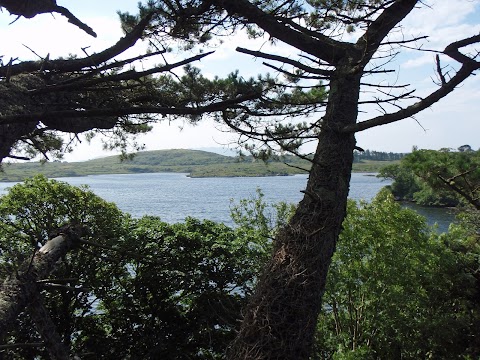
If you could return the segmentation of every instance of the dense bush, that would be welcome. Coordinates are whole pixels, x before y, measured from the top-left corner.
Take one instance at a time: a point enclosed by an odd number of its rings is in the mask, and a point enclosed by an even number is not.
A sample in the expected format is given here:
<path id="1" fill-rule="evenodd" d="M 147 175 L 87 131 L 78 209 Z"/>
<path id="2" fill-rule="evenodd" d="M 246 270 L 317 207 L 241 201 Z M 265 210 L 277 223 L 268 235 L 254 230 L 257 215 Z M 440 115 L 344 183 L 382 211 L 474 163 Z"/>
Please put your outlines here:
<path id="1" fill-rule="evenodd" d="M 61 226 L 67 223 L 82 223 L 91 230 L 83 246 L 60 262 L 50 279 L 69 279 L 66 286 L 42 290 L 45 303 L 63 340 L 74 353 L 85 359 L 154 358 L 185 359 L 221 357 L 233 336 L 241 314 L 240 309 L 253 288 L 256 273 L 269 250 L 269 240 L 241 226 L 235 229 L 217 223 L 189 218 L 182 224 L 168 224 L 155 217 L 133 219 L 123 214 L 112 204 L 104 201 L 86 189 L 80 189 L 61 182 L 38 177 L 12 187 L 8 194 L 0 198 L 0 268 L 3 277 L 14 274 L 15 267 L 22 259 L 26 259 Z M 29 316 L 25 312 L 7 341 L 9 344 L 42 343 Z M 5 356 L 13 358 L 47 357 L 43 347 L 19 347 L 4 352 Z"/>
<path id="2" fill-rule="evenodd" d="M 475 276 L 478 266 L 479 245 L 472 251 L 477 255 L 476 259 L 464 251 L 459 251 L 460 245 L 466 242 L 467 236 L 458 230 L 453 234 L 438 236 L 431 232 L 424 219 L 412 210 L 401 208 L 387 191 L 382 191 L 371 204 L 349 204 L 348 213 L 329 275 L 322 313 L 318 325 L 318 358 L 332 359 L 459 359 L 471 352 L 472 340 L 478 338 L 473 324 L 478 322 L 478 302 L 473 295 L 479 288 Z M 476 348 L 475 357 L 480 354 Z"/>

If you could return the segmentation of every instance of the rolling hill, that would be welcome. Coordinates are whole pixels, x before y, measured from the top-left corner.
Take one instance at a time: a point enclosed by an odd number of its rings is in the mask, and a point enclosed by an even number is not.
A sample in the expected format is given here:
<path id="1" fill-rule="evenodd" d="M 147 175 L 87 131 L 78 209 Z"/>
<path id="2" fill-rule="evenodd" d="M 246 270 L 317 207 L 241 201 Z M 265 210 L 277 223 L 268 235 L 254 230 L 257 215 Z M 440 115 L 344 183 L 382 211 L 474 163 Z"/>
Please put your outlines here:
<path id="1" fill-rule="evenodd" d="M 197 150 L 173 149 L 167 150 L 144 151 L 136 153 L 133 159 L 121 161 L 119 156 L 110 156 L 82 162 L 61 162 L 57 161 L 44 163 L 37 162 L 4 164 L 0 173 L 0 181 L 20 181 L 36 174 L 43 174 L 50 178 L 92 175 L 99 174 L 118 174 L 164 172 L 188 173 L 192 177 L 214 177 L 253 176 L 273 176 L 306 173 L 300 169 L 307 169 L 310 165 L 305 161 L 291 156 L 287 156 L 280 160 L 272 160 L 267 163 L 256 160 L 252 156 L 241 157 L 243 158 L 222 155 L 210 152 Z M 354 165 L 354 171 L 374 172 L 389 162 L 383 161 L 370 161 Z"/>

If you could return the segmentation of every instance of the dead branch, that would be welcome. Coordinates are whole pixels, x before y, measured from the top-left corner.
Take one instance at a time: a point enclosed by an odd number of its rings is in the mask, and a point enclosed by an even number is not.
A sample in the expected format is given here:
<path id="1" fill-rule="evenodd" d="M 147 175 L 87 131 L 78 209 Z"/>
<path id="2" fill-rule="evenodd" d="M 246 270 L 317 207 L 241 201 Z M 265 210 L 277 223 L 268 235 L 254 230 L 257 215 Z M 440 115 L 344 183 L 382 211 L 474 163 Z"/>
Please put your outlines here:
<path id="1" fill-rule="evenodd" d="M 53 360 L 63 360 L 69 358 L 69 351 L 67 347 L 63 342 L 49 313 L 44 304 L 42 296 L 40 293 L 40 289 L 37 289 L 37 292 L 30 297 L 27 309 L 35 324 L 37 330 L 45 344 L 46 349 Z"/>
<path id="2" fill-rule="evenodd" d="M 412 116 L 429 107 L 450 93 L 460 84 L 477 70 L 480 68 L 480 62 L 479 62 L 459 52 L 459 48 L 474 44 L 480 42 L 480 35 L 476 35 L 453 43 L 446 47 L 443 53 L 460 62 L 462 66 L 453 77 L 440 86 L 440 88 L 421 100 L 411 105 L 396 112 L 383 115 L 356 124 L 343 127 L 340 132 L 359 132 L 370 128 L 395 122 Z"/>
<path id="3" fill-rule="evenodd" d="M 57 5 L 55 0 L 37 0 L 33 1 L 29 0 L 0 0 L 0 7 L 6 8 L 10 14 L 21 16 L 28 18 L 32 18 L 39 14 L 50 13 L 58 13 L 66 17 L 70 23 L 78 27 L 93 37 L 97 37 L 97 35 L 93 30 L 93 29 L 80 20 L 70 12 L 67 8 Z"/>
<path id="4" fill-rule="evenodd" d="M 436 70 L 441 82 L 441 86 L 445 86 L 446 84 L 446 79 L 443 73 L 443 70 L 440 63 L 440 59 L 438 54 L 437 53 L 435 58 L 436 62 Z"/>

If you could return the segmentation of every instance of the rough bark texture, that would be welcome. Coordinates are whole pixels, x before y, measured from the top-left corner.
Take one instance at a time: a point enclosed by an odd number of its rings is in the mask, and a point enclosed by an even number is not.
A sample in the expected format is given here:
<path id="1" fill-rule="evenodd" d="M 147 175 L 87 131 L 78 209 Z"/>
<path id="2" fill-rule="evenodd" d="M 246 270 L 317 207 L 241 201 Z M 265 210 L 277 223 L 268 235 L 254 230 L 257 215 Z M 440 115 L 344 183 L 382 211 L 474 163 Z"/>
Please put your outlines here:
<path id="1" fill-rule="evenodd" d="M 229 350 L 229 359 L 308 359 L 311 352 L 317 318 L 320 311 L 328 271 L 345 215 L 355 144 L 354 132 L 348 132 L 343 129 L 354 126 L 357 121 L 360 86 L 365 67 L 370 61 L 387 34 L 417 5 L 417 0 L 399 0 L 391 3 L 368 27 L 363 36 L 354 44 L 334 42 L 315 36 L 317 42 L 321 42 L 324 46 L 318 47 L 313 46 L 309 31 L 302 32 L 297 30 L 301 25 L 292 28 L 279 25 L 278 20 L 260 11 L 242 11 L 244 3 L 252 5 L 250 1 L 239 0 L 234 7 L 233 2 L 217 0 L 231 15 L 239 14 L 266 31 L 273 36 L 326 62 L 334 68 L 330 77 L 328 105 L 322 123 L 317 146 L 304 197 L 291 221 L 276 237 L 273 256 L 259 280 L 256 291 L 245 311 L 245 316 L 237 337 Z"/>
<path id="2" fill-rule="evenodd" d="M 248 306 L 239 334 L 230 351 L 230 359 L 309 359 L 315 327 L 320 309 L 328 270 L 345 214 L 355 143 L 354 135 L 336 132 L 338 126 L 354 123 L 357 117 L 360 75 L 350 76 L 340 67 L 331 83 L 328 107 L 305 194 L 288 226 L 281 231 L 276 238 L 274 254 L 260 280 L 255 293 Z"/>
<path id="3" fill-rule="evenodd" d="M 73 230 L 67 231 L 49 241 L 41 248 L 37 251 L 32 259 L 25 262 L 14 275 L 13 274 L 3 282 L 0 293 L 0 341 L 2 341 L 10 328 L 14 324 L 17 317 L 26 307 L 34 299 L 38 296 L 39 290 L 37 282 L 38 280 L 46 277 L 53 269 L 57 261 L 76 245 L 76 241 L 79 237 L 79 232 Z"/>

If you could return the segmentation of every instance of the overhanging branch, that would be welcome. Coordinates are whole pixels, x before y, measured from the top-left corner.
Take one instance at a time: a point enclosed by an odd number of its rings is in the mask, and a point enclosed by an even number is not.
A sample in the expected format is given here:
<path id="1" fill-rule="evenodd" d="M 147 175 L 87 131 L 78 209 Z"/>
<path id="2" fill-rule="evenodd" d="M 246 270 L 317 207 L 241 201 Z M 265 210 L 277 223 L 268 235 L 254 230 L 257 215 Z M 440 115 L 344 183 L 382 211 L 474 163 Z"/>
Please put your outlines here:
<path id="1" fill-rule="evenodd" d="M 88 87 L 108 82 L 120 82 L 126 80 L 136 80 L 144 77 L 162 72 L 166 72 L 195 61 L 197 61 L 213 53 L 215 51 L 211 51 L 188 58 L 181 61 L 156 67 L 140 72 L 133 70 L 129 70 L 121 73 L 100 77 L 98 77 L 79 82 L 71 82 L 67 84 L 58 84 L 47 86 L 43 88 L 37 89 L 31 91 L 32 94 L 40 93 L 44 93 L 56 91 L 62 91 L 76 89 L 84 89 Z"/>
<path id="2" fill-rule="evenodd" d="M 371 58 L 378 49 L 382 41 L 399 22 L 406 17 L 408 13 L 410 13 L 418 2 L 418 0 L 400 0 L 394 2 L 391 6 L 387 7 L 378 18 L 368 25 L 368 29 L 362 37 L 357 41 L 356 46 L 362 49 L 363 57 L 359 65 L 360 69 L 371 60 Z"/>
<path id="3" fill-rule="evenodd" d="M 10 64 L 0 67 L 0 77 L 12 76 L 24 73 L 29 73 L 41 70 L 46 71 L 69 72 L 79 71 L 87 67 L 97 66 L 110 60 L 122 53 L 134 45 L 141 38 L 146 27 L 149 23 L 154 13 L 151 13 L 146 16 L 127 34 L 111 47 L 101 52 L 83 58 L 73 59 L 60 59 L 48 61 L 28 61 L 17 64 Z"/>
<path id="4" fill-rule="evenodd" d="M 337 41 L 322 34 L 317 33 L 315 38 L 289 26 L 279 21 L 273 16 L 264 12 L 264 11 L 250 1 L 244 0 L 238 0 L 234 1 L 228 0 L 211 0 L 212 3 L 226 10 L 232 16 L 239 16 L 247 20 L 246 22 L 255 24 L 273 37 L 278 39 L 303 51 L 327 62 L 332 65 L 337 64 L 351 45 L 343 42 Z"/>
<path id="5" fill-rule="evenodd" d="M 101 108 L 85 110 L 78 109 L 40 112 L 11 115 L 0 116 L 0 125 L 40 121 L 51 118 L 62 119 L 80 118 L 103 117 L 118 117 L 132 115 L 161 114 L 162 115 L 200 115 L 209 112 L 221 111 L 230 108 L 235 107 L 242 102 L 258 98 L 261 95 L 253 92 L 235 98 L 217 102 L 203 106 L 178 108 L 168 107 L 143 106 L 133 107 L 105 108 Z"/>

